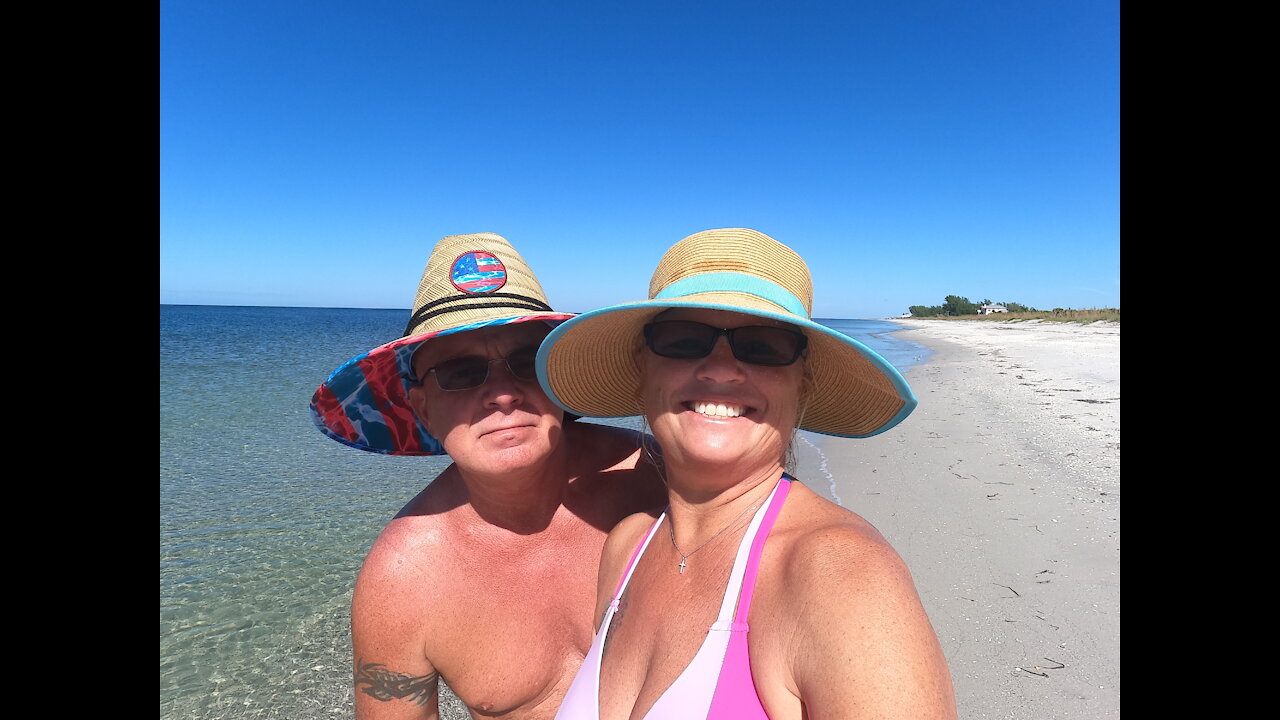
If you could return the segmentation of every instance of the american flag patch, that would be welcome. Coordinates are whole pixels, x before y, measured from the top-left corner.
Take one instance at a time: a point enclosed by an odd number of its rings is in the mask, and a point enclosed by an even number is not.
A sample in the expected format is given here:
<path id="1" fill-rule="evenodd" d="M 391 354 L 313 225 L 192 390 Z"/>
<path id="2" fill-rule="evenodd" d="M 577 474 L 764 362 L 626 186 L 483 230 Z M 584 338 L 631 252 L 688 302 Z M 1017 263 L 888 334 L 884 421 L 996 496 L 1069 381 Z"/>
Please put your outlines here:
<path id="1" fill-rule="evenodd" d="M 454 262 L 451 269 L 451 282 L 458 290 L 468 293 L 487 293 L 494 292 L 504 286 L 507 279 L 506 267 L 494 254 L 483 251 L 471 251 L 459 256 Z"/>

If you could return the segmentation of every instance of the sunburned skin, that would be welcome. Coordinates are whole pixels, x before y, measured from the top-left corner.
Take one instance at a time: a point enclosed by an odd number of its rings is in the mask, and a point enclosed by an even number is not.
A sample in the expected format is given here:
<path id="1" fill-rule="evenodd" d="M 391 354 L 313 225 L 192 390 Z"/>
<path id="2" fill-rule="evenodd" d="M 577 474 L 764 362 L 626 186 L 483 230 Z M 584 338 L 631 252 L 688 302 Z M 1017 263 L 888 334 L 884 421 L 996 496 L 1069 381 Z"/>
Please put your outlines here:
<path id="1" fill-rule="evenodd" d="M 359 660 L 354 684 L 360 692 L 381 701 L 387 701 L 403 699 L 421 706 L 431 701 L 438 689 L 439 675 L 435 672 L 416 677 L 408 674 L 391 671 L 379 663 L 367 663 Z"/>
<path id="2" fill-rule="evenodd" d="M 659 479 L 643 464 L 638 469 L 639 439 L 630 431 L 573 421 L 566 429 L 566 442 L 577 450 L 566 455 L 563 486 L 548 512 L 535 523 L 492 513 L 487 516 L 504 522 L 503 527 L 484 520 L 475 504 L 479 488 L 467 482 L 456 466 L 431 482 L 384 530 L 361 571 L 352 605 L 358 720 L 428 720 L 439 717 L 437 688 L 442 680 L 475 716 L 550 720 L 590 644 L 595 622 L 593 611 L 599 556 L 608 529 L 639 508 L 660 508 L 664 499 Z M 521 508 L 535 505 L 521 494 Z"/>

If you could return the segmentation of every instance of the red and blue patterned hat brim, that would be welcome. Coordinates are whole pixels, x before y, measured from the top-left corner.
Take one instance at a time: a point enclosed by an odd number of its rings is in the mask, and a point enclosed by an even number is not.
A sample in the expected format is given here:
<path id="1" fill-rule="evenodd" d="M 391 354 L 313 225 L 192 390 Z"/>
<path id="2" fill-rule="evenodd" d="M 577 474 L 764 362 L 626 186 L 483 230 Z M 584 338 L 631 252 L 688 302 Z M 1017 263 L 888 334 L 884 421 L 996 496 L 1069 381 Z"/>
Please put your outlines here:
<path id="1" fill-rule="evenodd" d="M 428 456 L 446 454 L 439 440 L 431 436 L 408 403 L 413 354 L 423 343 L 436 337 L 494 326 L 540 320 L 555 325 L 574 316 L 569 313 L 543 313 L 473 323 L 430 333 L 401 338 L 352 358 L 333 372 L 314 394 L 310 404 L 311 417 L 319 430 L 329 437 L 347 446 L 375 453 L 404 456 Z"/>

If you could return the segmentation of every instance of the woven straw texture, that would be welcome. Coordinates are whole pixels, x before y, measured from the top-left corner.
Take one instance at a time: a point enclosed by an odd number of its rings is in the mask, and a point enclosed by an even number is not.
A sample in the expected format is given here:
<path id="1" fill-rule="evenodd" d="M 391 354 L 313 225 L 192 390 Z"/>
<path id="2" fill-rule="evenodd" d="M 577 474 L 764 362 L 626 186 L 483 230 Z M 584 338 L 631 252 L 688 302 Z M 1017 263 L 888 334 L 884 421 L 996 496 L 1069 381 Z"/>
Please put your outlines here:
<path id="1" fill-rule="evenodd" d="M 709 230 L 692 235 L 673 246 L 661 260 L 650 285 L 650 300 L 607 308 L 575 317 L 559 327 L 544 344 L 546 381 L 557 400 L 570 411 L 586 416 L 613 417 L 640 415 L 637 355 L 643 346 L 642 326 L 665 309 L 676 307 L 703 307 L 740 312 L 792 323 L 809 337 L 808 361 L 813 380 L 800 428 L 841 437 L 867 437 L 891 427 L 905 407 L 916 403 L 897 371 L 875 352 L 851 338 L 811 321 L 812 285 L 807 266 L 793 250 L 761 233 L 744 229 Z M 803 305 L 807 316 L 799 316 L 768 300 L 742 292 L 705 291 L 678 298 L 652 299 L 674 282 L 703 273 L 736 272 L 763 278 L 788 289 Z"/>
<path id="2" fill-rule="evenodd" d="M 430 317 L 415 325 L 405 336 L 425 334 L 513 315 L 558 316 L 563 314 L 530 308 L 527 313 L 508 307 L 493 307 L 499 303 L 519 302 L 500 295 L 515 294 L 532 298 L 546 305 L 547 299 L 542 287 L 525 260 L 508 241 L 495 233 L 476 233 L 444 237 L 435 247 L 424 270 L 412 305 L 414 313 L 433 302 L 439 308 L 448 308 L 449 312 Z M 458 289 L 451 281 L 451 266 L 461 255 L 475 250 L 491 253 L 501 260 L 506 269 L 506 283 L 494 293 L 468 293 Z"/>

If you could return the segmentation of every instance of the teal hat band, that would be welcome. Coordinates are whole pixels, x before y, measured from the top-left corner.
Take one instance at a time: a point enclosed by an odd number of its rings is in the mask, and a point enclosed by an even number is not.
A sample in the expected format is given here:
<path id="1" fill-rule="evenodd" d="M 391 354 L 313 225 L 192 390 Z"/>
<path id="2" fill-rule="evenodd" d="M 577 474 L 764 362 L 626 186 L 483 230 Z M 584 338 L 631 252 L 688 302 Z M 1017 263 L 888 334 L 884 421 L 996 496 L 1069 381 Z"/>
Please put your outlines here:
<path id="1" fill-rule="evenodd" d="M 793 314 L 807 319 L 809 315 L 803 303 L 793 294 L 780 285 L 756 276 L 733 272 L 713 272 L 693 275 L 672 283 L 659 292 L 653 299 L 676 299 L 700 293 L 715 292 L 738 292 L 752 295 L 773 303 Z"/>

